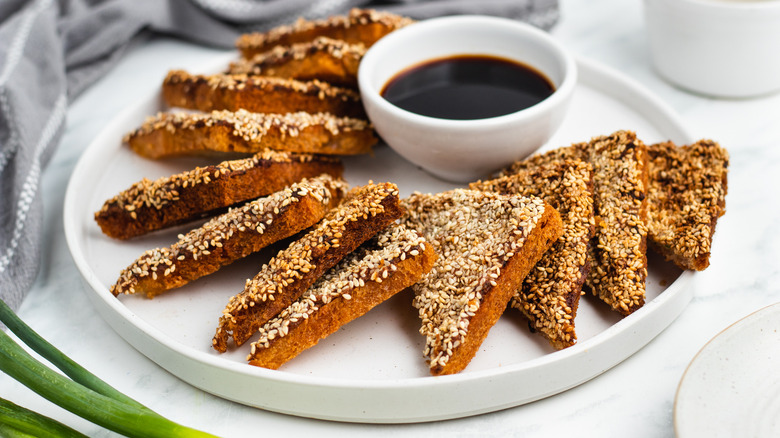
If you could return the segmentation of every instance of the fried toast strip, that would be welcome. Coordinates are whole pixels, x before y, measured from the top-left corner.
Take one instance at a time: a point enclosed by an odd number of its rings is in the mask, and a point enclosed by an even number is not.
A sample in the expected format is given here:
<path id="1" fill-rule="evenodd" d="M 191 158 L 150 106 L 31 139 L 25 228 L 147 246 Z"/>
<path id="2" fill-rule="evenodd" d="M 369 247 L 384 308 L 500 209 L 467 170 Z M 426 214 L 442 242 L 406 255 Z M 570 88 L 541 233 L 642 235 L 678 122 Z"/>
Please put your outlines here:
<path id="1" fill-rule="evenodd" d="M 280 77 L 301 80 L 312 80 L 316 79 L 337 85 L 356 88 L 358 66 L 366 50 L 363 44 L 350 44 L 346 42 L 323 37 L 317 37 L 313 41 L 297 43 L 287 46 L 277 46 L 269 51 L 258 54 L 251 58 L 238 60 L 230 65 L 228 73 Z"/>
<path id="2" fill-rule="evenodd" d="M 235 112 L 227 111 L 216 111 L 206 114 L 178 113 L 161 113 L 146 120 L 139 128 L 125 136 L 124 141 L 139 155 L 154 159 L 172 156 L 198 154 L 206 152 L 254 153 L 267 148 L 292 152 L 334 155 L 348 155 L 368 153 L 377 140 L 369 123 L 359 119 L 336 117 L 326 113 L 311 114 L 303 112 L 279 114 L 252 113 L 242 109 Z"/>
<path id="3" fill-rule="evenodd" d="M 214 348 L 221 352 L 226 351 L 228 338 L 232 337 L 235 345 L 240 346 L 250 338 L 262 325 L 296 300 L 321 276 L 349 253 L 400 217 L 403 212 L 399 200 L 397 187 L 390 183 L 364 185 L 350 191 L 344 203 L 329 212 L 326 217 L 303 236 L 270 260 L 253 279 L 248 280 L 243 291 L 232 297 L 224 310 L 212 342 Z"/>
<path id="4" fill-rule="evenodd" d="M 215 218 L 184 235 L 179 235 L 179 240 L 170 247 L 149 250 L 122 272 L 116 284 L 111 287 L 111 292 L 116 296 L 120 294 L 144 293 L 150 298 L 171 289 L 180 287 L 196 279 L 208 275 L 233 262 L 283 239 L 291 236 L 315 224 L 340 202 L 347 190 L 347 183 L 324 174 L 309 180 L 305 179 L 268 196 L 247 203 Z"/>
<path id="5" fill-rule="evenodd" d="M 534 156 L 510 166 L 504 173 L 511 174 L 521 170 L 564 159 L 578 159 L 590 162 L 594 172 L 594 209 L 596 217 L 596 231 L 590 247 L 591 268 L 586 279 L 585 286 L 614 310 L 627 316 L 645 303 L 645 283 L 647 275 L 646 241 L 647 233 L 647 207 L 646 196 L 648 184 L 647 169 L 647 147 L 631 131 L 619 131 L 607 136 L 597 137 L 586 143 L 579 143 Z"/>
<path id="6" fill-rule="evenodd" d="M 258 54 L 269 50 L 278 45 L 289 45 L 313 40 L 318 37 L 326 37 L 337 40 L 342 40 L 352 44 L 361 43 L 368 48 L 385 35 L 391 32 L 414 22 L 412 19 L 394 14 L 367 9 L 352 9 L 347 16 L 333 16 L 323 20 L 308 21 L 300 18 L 292 25 L 281 26 L 264 33 L 253 33 L 241 35 L 235 43 L 244 58 L 250 58 Z"/>
<path id="7" fill-rule="evenodd" d="M 427 337 L 424 354 L 429 362 L 431 375 L 455 374 L 467 366 L 521 284 L 524 278 L 545 252 L 560 236 L 563 231 L 560 215 L 541 199 L 502 195 L 494 193 L 458 189 L 434 195 L 415 194 L 403 201 L 407 213 L 400 222 L 426 236 L 438 257 L 430 273 L 412 288 L 415 292 L 414 304 L 423 323 L 419 332 Z"/>
<path id="8" fill-rule="evenodd" d="M 415 232 L 401 225 L 393 224 L 351 253 L 319 279 L 297 300 L 260 328 L 260 338 L 251 346 L 251 353 L 247 358 L 252 365 L 275 369 L 336 331 L 342 326 L 359 317 L 397 293 L 415 283 L 432 268 L 436 256 L 431 246 Z"/>
<path id="9" fill-rule="evenodd" d="M 708 267 L 712 240 L 718 218 L 725 213 L 725 198 L 728 187 L 727 175 L 729 162 L 728 152 L 712 140 L 701 140 L 693 144 L 679 147 L 670 141 L 648 146 L 650 181 L 648 195 L 649 212 L 648 223 L 648 239 L 652 248 L 683 269 L 702 270 Z"/>
<path id="10" fill-rule="evenodd" d="M 343 172 L 343 166 L 339 158 L 265 150 L 245 159 L 227 161 L 214 165 L 203 167 L 153 181 L 143 179 L 105 202 L 99 211 L 95 213 L 95 219 L 103 232 L 112 238 L 127 239 L 157 230 L 200 218 L 219 210 L 244 201 L 271 194 L 301 179 L 326 173 L 339 178 Z"/>
<path id="11" fill-rule="evenodd" d="M 216 110 L 236 111 L 243 109 L 250 112 L 263 113 L 288 113 L 293 112 L 324 113 L 365 119 L 366 116 L 358 93 L 351 89 L 337 87 L 316 80 L 305 82 L 288 79 L 272 77 L 222 74 L 208 75 L 192 75 L 180 70 L 174 70 L 169 72 L 163 83 L 162 94 L 165 101 L 169 106 L 192 109 L 208 112 Z"/>
<path id="12" fill-rule="evenodd" d="M 529 321 L 530 328 L 544 336 L 554 348 L 561 349 L 576 344 L 575 319 L 582 287 L 590 267 L 588 260 L 588 244 L 594 231 L 592 166 L 584 161 L 564 160 L 521 171 L 511 176 L 470 184 L 471 189 L 492 191 L 504 194 L 539 197 L 556 209 L 561 216 L 563 227 L 563 233 L 550 250 L 546 252 L 527 276 L 510 302 L 510 306 L 519 310 Z"/>

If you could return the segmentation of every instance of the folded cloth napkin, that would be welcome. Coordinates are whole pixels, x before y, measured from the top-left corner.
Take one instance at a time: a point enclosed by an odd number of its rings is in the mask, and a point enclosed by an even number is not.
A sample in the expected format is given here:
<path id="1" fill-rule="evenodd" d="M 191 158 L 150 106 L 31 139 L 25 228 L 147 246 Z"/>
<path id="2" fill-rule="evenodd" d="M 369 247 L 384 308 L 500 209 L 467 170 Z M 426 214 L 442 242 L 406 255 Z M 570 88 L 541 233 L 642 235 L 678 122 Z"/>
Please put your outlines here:
<path id="1" fill-rule="evenodd" d="M 342 13 L 353 7 L 372 7 L 421 19 L 436 16 L 468 13 L 494 15 L 523 20 L 547 30 L 556 22 L 558 15 L 557 0 L 343 0 L 1 0 L 0 5 L 0 297 L 16 310 L 36 277 L 42 248 L 42 202 L 40 190 L 40 176 L 62 133 L 68 102 L 103 74 L 114 64 L 134 37 L 149 31 L 180 37 L 198 43 L 230 48 L 239 34 L 250 31 L 260 31 L 293 21 L 300 16 L 311 19 Z"/>

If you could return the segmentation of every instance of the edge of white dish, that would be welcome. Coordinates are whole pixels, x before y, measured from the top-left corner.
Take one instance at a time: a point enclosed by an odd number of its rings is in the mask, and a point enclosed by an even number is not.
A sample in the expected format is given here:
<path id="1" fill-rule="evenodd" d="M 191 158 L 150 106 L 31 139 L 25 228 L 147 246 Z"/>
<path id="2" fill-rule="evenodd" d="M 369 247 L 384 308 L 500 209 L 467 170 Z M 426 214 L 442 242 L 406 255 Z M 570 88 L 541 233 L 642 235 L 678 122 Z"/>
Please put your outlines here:
<path id="1" fill-rule="evenodd" d="M 758 375 L 771 378 L 773 369 L 771 359 L 757 365 L 753 363 L 741 363 L 738 356 L 724 359 L 724 348 L 731 353 L 736 353 L 735 349 L 728 350 L 728 343 L 757 324 L 766 324 L 766 317 L 774 318 L 769 326 L 774 328 L 774 334 L 780 329 L 777 323 L 780 319 L 780 303 L 774 303 L 746 315 L 722 330 L 708 341 L 696 354 L 686 368 L 679 382 L 674 401 L 674 429 L 677 437 L 682 438 L 701 436 L 732 436 L 739 435 L 747 437 L 775 436 L 780 429 L 780 421 L 777 416 L 780 411 L 780 378 L 762 382 L 762 387 L 744 388 L 745 381 L 736 382 L 744 375 Z M 743 393 L 743 397 L 754 400 L 756 405 L 743 404 L 731 397 L 734 391 Z M 707 392 L 718 397 L 714 401 L 721 406 L 709 407 L 699 399 L 706 398 Z M 722 412 L 723 404 L 731 402 L 732 412 Z M 742 418 L 742 423 L 729 423 L 735 417 Z M 731 378 L 719 382 L 727 373 Z M 741 349 L 748 347 L 744 342 L 740 342 Z M 728 387 L 713 385 L 718 383 L 727 384 Z M 765 398 L 759 396 L 762 391 L 766 391 Z M 776 355 L 780 350 L 775 350 Z M 774 431 L 768 430 L 774 427 Z"/>
<path id="2" fill-rule="evenodd" d="M 595 336 L 572 347 L 531 360 L 495 368 L 447 376 L 381 380 L 345 380 L 293 374 L 230 362 L 176 343 L 165 334 L 137 316 L 111 294 L 88 265 L 80 244 L 85 232 L 83 224 L 76 220 L 84 216 L 79 190 L 84 183 L 78 176 L 110 151 L 95 150 L 95 146 L 115 138 L 105 139 L 112 127 L 120 127 L 123 117 L 119 116 L 93 141 L 77 164 L 67 190 L 64 206 L 64 224 L 66 239 L 75 263 L 92 293 L 87 294 L 98 311 L 114 330 L 136 349 L 181 379 L 201 389 L 227 399 L 273 411 L 314 418 L 343 421 L 387 423 L 432 421 L 474 415 L 516 406 L 556 394 L 590 380 L 632 355 L 657 335 L 681 313 L 692 297 L 692 291 L 687 286 L 693 274 L 685 271 L 664 292 L 637 311 Z M 609 69 L 585 60 L 578 60 L 581 81 L 622 101 L 634 102 L 637 110 L 676 141 L 689 142 L 693 138 L 679 122 L 671 109 L 633 81 Z M 149 106 L 158 101 L 155 95 L 146 101 Z M 485 390 L 485 385 L 496 390 Z"/>

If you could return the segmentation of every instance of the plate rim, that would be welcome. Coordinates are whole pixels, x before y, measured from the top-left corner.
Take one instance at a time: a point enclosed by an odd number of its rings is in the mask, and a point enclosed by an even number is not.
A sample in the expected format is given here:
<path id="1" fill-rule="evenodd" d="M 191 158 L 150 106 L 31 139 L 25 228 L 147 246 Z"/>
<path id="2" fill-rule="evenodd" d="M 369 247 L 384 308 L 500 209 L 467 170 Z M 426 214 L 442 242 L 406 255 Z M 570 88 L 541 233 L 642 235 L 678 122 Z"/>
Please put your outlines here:
<path id="1" fill-rule="evenodd" d="M 622 319 L 595 336 L 568 348 L 526 361 L 490 369 L 447 376 L 431 376 L 397 379 L 358 379 L 346 381 L 330 377 L 310 376 L 248 366 L 240 363 L 228 361 L 181 344 L 143 320 L 113 296 L 87 263 L 85 252 L 80 243 L 82 224 L 76 222 L 84 217 L 77 205 L 80 172 L 99 158 L 97 150 L 112 129 L 122 125 L 126 119 L 140 107 L 160 98 L 157 90 L 115 116 L 90 143 L 80 157 L 69 180 L 64 202 L 64 229 L 69 251 L 87 287 L 86 292 L 104 320 L 127 342 L 158 365 L 190 384 L 220 397 L 269 410 L 307 417 L 344 421 L 386 423 L 428 421 L 461 417 L 494 411 L 540 399 L 565 391 L 597 376 L 631 356 L 667 327 L 686 307 L 692 296 L 691 288 L 686 287 L 694 273 L 685 271 L 658 296 L 630 316 Z M 384 390 L 389 391 L 438 388 L 444 386 L 457 386 L 487 379 L 499 379 L 562 362 L 600 350 L 611 339 L 648 319 L 647 315 L 659 317 L 654 310 L 674 300 L 679 301 L 679 307 L 673 315 L 663 315 L 665 320 L 661 329 L 657 329 L 619 358 L 609 360 L 596 371 L 546 393 L 533 397 L 476 409 L 453 412 L 432 412 L 410 417 L 383 417 L 377 414 L 356 413 L 339 415 L 332 413 L 302 412 L 245 400 L 240 400 L 215 390 L 204 382 L 194 382 L 181 376 L 170 364 L 163 364 L 161 358 L 170 352 L 184 357 L 195 366 L 217 368 L 227 373 L 254 378 L 278 384 L 303 386 L 316 390 Z M 578 83 L 584 83 L 626 104 L 627 96 L 638 97 L 645 109 L 638 112 L 647 117 L 643 111 L 655 111 L 652 122 L 661 132 L 678 142 L 692 142 L 693 137 L 668 105 L 635 81 L 610 68 L 592 61 L 576 57 L 579 74 Z M 121 321 L 107 316 L 110 311 L 122 316 Z M 138 343 L 150 341 L 153 346 L 139 347 Z"/>
<path id="2" fill-rule="evenodd" d="M 700 348 L 687 365 L 678 383 L 675 394 L 673 409 L 673 424 L 675 435 L 678 437 L 683 438 L 685 431 L 681 429 L 680 420 L 680 411 L 685 390 L 690 381 L 688 378 L 695 367 L 700 365 L 703 356 L 711 352 L 716 345 L 724 340 L 727 335 L 737 333 L 738 329 L 761 320 L 765 313 L 769 314 L 780 313 L 780 302 L 776 302 L 757 309 L 738 319 L 719 331 L 713 336 Z"/>

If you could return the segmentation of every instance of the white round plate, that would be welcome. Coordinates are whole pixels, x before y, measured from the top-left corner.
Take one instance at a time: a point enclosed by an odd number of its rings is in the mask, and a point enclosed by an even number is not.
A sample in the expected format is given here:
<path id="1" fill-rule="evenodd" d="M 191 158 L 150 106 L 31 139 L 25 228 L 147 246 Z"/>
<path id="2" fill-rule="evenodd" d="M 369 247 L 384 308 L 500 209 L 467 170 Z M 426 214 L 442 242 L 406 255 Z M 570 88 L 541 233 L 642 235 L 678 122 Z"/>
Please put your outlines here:
<path id="1" fill-rule="evenodd" d="M 735 323 L 720 333 L 705 345 L 694 358 L 682 377 L 675 399 L 675 430 L 678 438 L 699 437 L 743 437 L 747 438 L 780 437 L 780 375 L 778 371 L 780 360 L 780 302 L 753 313 Z"/>
<path id="2" fill-rule="evenodd" d="M 92 217 L 104 201 L 143 177 L 154 179 L 205 164 L 203 157 L 153 161 L 137 156 L 121 144 L 121 136 L 161 109 L 161 98 L 155 92 L 115 119 L 90 145 L 78 163 L 67 189 L 64 211 L 65 231 L 70 251 L 88 286 L 88 295 L 101 315 L 129 344 L 184 381 L 213 394 L 251 406 L 308 417 L 359 422 L 417 422 L 466 416 L 507 408 L 553 395 L 582 383 L 611 368 L 641 348 L 675 319 L 691 299 L 691 290 L 685 286 L 691 276 L 650 254 L 646 305 L 624 320 L 588 295 L 581 300 L 576 322 L 579 344 L 562 351 L 554 351 L 540 336 L 530 333 L 520 314 L 509 310 L 492 329 L 472 363 L 459 375 L 430 377 L 422 355 L 423 340 L 408 291 L 400 294 L 345 327 L 275 371 L 246 365 L 246 348 L 220 355 L 210 348 L 217 321 L 229 297 L 243 289 L 244 280 L 253 276 L 271 253 L 266 251 L 233 264 L 212 275 L 150 300 L 140 296 L 113 297 L 108 289 L 121 271 L 147 249 L 172 244 L 184 226 L 125 242 L 103 236 Z M 646 143 L 668 139 L 683 143 L 693 140 L 677 117 L 662 103 L 632 81 L 592 62 L 579 60 L 580 79 L 566 120 L 547 147 L 565 145 L 622 129 L 633 129 Z M 345 158 L 345 176 L 352 185 L 366 184 L 367 180 L 396 182 L 403 197 L 414 191 L 437 192 L 452 188 L 453 184 L 438 180 L 407 163 L 386 146 L 378 146 L 372 156 Z"/>

